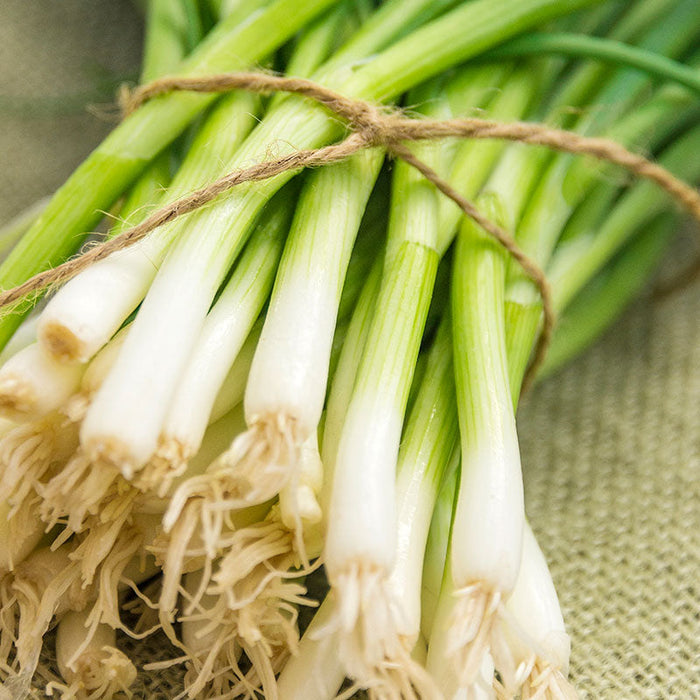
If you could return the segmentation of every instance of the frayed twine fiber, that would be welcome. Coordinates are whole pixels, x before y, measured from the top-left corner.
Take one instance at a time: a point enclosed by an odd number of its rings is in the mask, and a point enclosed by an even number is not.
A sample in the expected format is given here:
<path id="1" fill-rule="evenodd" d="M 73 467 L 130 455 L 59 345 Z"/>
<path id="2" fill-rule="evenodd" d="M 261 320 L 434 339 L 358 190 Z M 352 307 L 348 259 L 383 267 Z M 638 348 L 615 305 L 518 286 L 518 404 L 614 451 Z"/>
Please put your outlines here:
<path id="1" fill-rule="evenodd" d="M 654 182 L 672 196 L 700 223 L 700 193 L 664 168 L 608 139 L 584 137 L 574 132 L 526 122 L 503 123 L 477 118 L 441 120 L 408 118 L 398 110 L 347 97 L 310 80 L 271 75 L 259 72 L 240 72 L 194 77 L 165 77 L 121 94 L 125 117 L 150 99 L 172 91 L 223 92 L 239 89 L 262 94 L 282 91 L 308 97 L 320 103 L 349 125 L 351 132 L 343 141 L 321 148 L 302 150 L 243 169 L 234 171 L 154 212 L 139 224 L 67 262 L 32 277 L 26 282 L 0 294 L 0 308 L 14 303 L 51 285 L 61 284 L 92 264 L 114 252 L 130 246 L 158 227 L 207 204 L 223 193 L 242 183 L 267 179 L 286 171 L 331 164 L 342 160 L 367 147 L 383 147 L 390 154 L 407 162 L 457 204 L 463 212 L 488 233 L 514 258 L 540 291 L 543 309 L 543 325 L 523 385 L 527 388 L 545 356 L 555 322 L 550 286 L 542 269 L 520 248 L 511 234 L 482 215 L 475 206 L 415 155 L 403 142 L 457 138 L 498 139 L 542 146 L 558 151 L 589 156 L 618 165 L 637 176 Z"/>

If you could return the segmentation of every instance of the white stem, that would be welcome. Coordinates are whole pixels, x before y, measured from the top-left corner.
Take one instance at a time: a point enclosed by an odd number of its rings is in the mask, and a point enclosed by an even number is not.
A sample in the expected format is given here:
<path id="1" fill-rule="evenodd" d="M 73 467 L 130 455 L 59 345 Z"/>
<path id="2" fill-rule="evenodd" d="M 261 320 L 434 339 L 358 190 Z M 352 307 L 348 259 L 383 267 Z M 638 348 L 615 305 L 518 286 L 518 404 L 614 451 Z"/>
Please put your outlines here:
<path id="1" fill-rule="evenodd" d="M 9 340 L 0 353 L 0 366 L 2 365 L 14 355 L 18 352 L 36 341 L 37 337 L 37 326 L 39 317 L 36 313 L 32 313 L 25 319 Z"/>
<path id="2" fill-rule="evenodd" d="M 449 558 L 451 583 L 455 599 L 446 648 L 461 686 L 467 687 L 474 683 L 484 654 L 501 643 L 498 624 L 502 615 L 503 602 L 514 587 L 520 565 L 524 519 L 523 489 L 513 404 L 510 390 L 505 339 L 504 300 L 505 261 L 502 249 L 474 224 L 465 219 L 458 239 L 454 264 L 452 297 L 455 374 L 461 443 L 461 474 L 453 523 Z M 491 205 L 487 214 L 491 219 L 499 212 Z M 491 199 L 479 201 L 481 206 L 498 203 Z"/>
<path id="3" fill-rule="evenodd" d="M 431 521 L 426 548 L 422 578 L 421 605 L 421 630 L 426 639 L 430 638 L 436 616 L 448 553 L 454 500 L 458 481 L 460 455 L 459 450 L 455 450 L 452 463 L 439 493 L 438 498 Z"/>
<path id="4" fill-rule="evenodd" d="M 396 546 L 395 511 L 395 469 L 403 419 L 393 400 L 383 401 L 381 395 L 353 396 L 344 425 L 338 451 L 328 517 L 328 529 L 324 556 L 330 580 L 347 569 L 348 565 L 366 566 L 389 574 L 394 563 Z M 358 484 L 362 484 L 362 491 L 358 493 Z"/>
<path id="5" fill-rule="evenodd" d="M 279 700 L 332 700 L 337 694 L 345 677 L 345 671 L 339 653 L 338 633 L 319 635 L 318 631 L 330 621 L 334 613 L 332 598 L 327 597 L 321 605 L 299 643 L 297 651 L 287 662 L 278 679 Z"/>
<path id="6" fill-rule="evenodd" d="M 319 452 L 317 434 L 314 430 L 300 448 L 299 463 L 294 475 L 279 493 L 280 515 L 282 521 L 286 527 L 293 531 L 301 530 L 300 525 L 315 525 L 321 521 L 322 514 L 318 499 L 323 480 L 323 466 Z"/>
<path id="7" fill-rule="evenodd" d="M 553 581 L 544 556 L 529 525 L 526 524 L 523 541 L 522 562 L 515 587 L 505 606 L 515 619 L 515 625 L 509 636 L 510 648 L 516 667 L 530 663 L 534 655 L 543 663 L 555 670 L 559 670 L 565 677 L 568 672 L 570 652 L 570 640 L 565 628 L 564 621 Z"/>
<path id="8" fill-rule="evenodd" d="M 100 387 L 114 364 L 127 337 L 130 326 L 127 326 L 118 333 L 96 354 L 88 365 L 82 379 L 80 387 L 82 392 L 89 396 L 93 395 Z"/>
<path id="9" fill-rule="evenodd" d="M 383 161 L 383 152 L 371 149 L 344 162 L 311 174 L 302 192 L 252 366 L 245 399 L 246 415 L 249 425 L 259 416 L 280 413 L 295 419 L 302 441 L 317 427 L 325 399 L 329 361 L 341 292 L 352 248 L 368 198 Z"/>
<path id="10" fill-rule="evenodd" d="M 328 399 L 323 434 L 322 459 L 324 466 L 324 480 L 322 498 L 322 513 L 327 514 L 330 502 L 335 464 L 342 430 L 354 387 L 357 372 L 367 340 L 381 281 L 381 260 L 377 259 L 372 267 L 361 293 L 347 331 L 336 370 L 332 382 Z"/>
<path id="11" fill-rule="evenodd" d="M 399 631 L 403 637 L 414 642 L 419 636 L 421 624 L 421 595 L 422 591 L 421 578 L 426 545 L 435 498 L 431 491 L 430 485 L 425 484 L 421 478 L 401 478 L 400 474 L 397 482 L 398 522 L 398 543 L 396 561 L 390 577 L 389 584 L 397 603 L 402 609 L 401 620 L 404 627 Z"/>
<path id="12" fill-rule="evenodd" d="M 290 209 L 283 204 L 264 218 L 237 264 L 227 285 L 208 314 L 171 402 L 160 441 L 181 453 L 181 459 L 186 459 L 197 451 L 207 426 L 218 394 L 226 378 L 269 294 L 287 230 Z"/>
<path id="13" fill-rule="evenodd" d="M 455 617 L 458 613 L 459 599 L 453 586 L 449 569 L 443 577 L 443 582 L 430 633 L 426 665 L 426 669 L 436 682 L 445 700 L 487 700 L 496 697 L 493 690 L 494 664 L 491 655 L 487 652 L 483 654 L 478 671 L 472 682 L 465 684 L 453 662 L 450 637 L 452 627 L 456 622 Z"/>
<path id="14" fill-rule="evenodd" d="M 453 572 L 456 587 L 461 588 L 476 582 L 483 582 L 490 590 L 508 593 L 513 589 L 520 564 L 524 519 L 522 483 L 514 420 L 509 429 L 491 433 L 492 440 L 488 446 L 474 447 L 463 454 L 460 493 L 454 519 L 452 560 Z"/>
<path id="15" fill-rule="evenodd" d="M 85 368 L 81 365 L 65 365 L 59 362 L 36 343 L 32 343 L 13 355 L 0 369 L 0 413 L 4 417 L 16 420 L 25 420 L 37 419 L 58 408 L 77 390 Z"/>
<path id="16" fill-rule="evenodd" d="M 214 422 L 230 411 L 233 407 L 242 404 L 250 369 L 255 351 L 260 335 L 262 324 L 258 322 L 253 328 L 224 379 L 211 410 L 210 422 Z"/>
<path id="17" fill-rule="evenodd" d="M 520 565 L 524 522 L 523 490 L 519 450 L 512 396 L 510 390 L 505 336 L 504 299 L 505 265 L 504 252 L 483 231 L 466 220 L 460 232 L 455 260 L 452 296 L 455 369 L 462 451 L 461 475 L 453 528 L 451 558 L 452 574 L 457 591 L 476 583 L 485 591 L 507 595 L 514 587 Z M 490 197 L 479 202 L 490 217 L 499 220 L 502 213 L 500 198 Z"/>
<path id="18" fill-rule="evenodd" d="M 136 669 L 126 655 L 116 649 L 116 632 L 106 624 L 99 624 L 94 631 L 88 646 L 81 649 L 87 631 L 86 627 L 89 615 L 87 611 L 81 612 L 69 612 L 63 616 L 58 626 L 56 641 L 56 660 L 61 674 L 71 690 L 78 693 L 88 693 L 90 697 L 111 698 L 117 693 L 126 692 L 136 679 Z M 80 650 L 76 656 L 75 650 Z"/>
<path id="19" fill-rule="evenodd" d="M 64 363 L 86 362 L 108 341 L 145 295 L 167 250 L 167 239 L 163 236 L 153 236 L 118 252 L 92 265 L 70 281 L 51 299 L 41 315 L 38 327 L 39 341 L 46 350 Z"/>
<path id="20" fill-rule="evenodd" d="M 412 645 L 420 635 L 422 582 L 428 535 L 443 475 L 456 469 L 459 456 L 457 448 L 458 428 L 455 413 L 453 372 L 449 318 L 442 322 L 428 357 L 426 370 L 411 411 L 402 441 L 396 482 L 398 534 L 396 562 L 389 581 L 396 603 L 403 610 L 399 618 L 406 625 L 398 630 Z"/>
<path id="21" fill-rule="evenodd" d="M 127 480 L 149 460 L 154 451 L 178 379 L 182 373 L 218 285 L 218 274 L 212 279 L 205 273 L 209 262 L 203 255 L 186 259 L 178 255 L 170 257 L 169 273 L 156 278 L 133 323 L 116 361 L 89 408 L 81 428 L 81 443 L 91 461 L 105 461 L 120 469 Z M 190 290 L 189 299 L 173 299 L 174 283 Z"/>

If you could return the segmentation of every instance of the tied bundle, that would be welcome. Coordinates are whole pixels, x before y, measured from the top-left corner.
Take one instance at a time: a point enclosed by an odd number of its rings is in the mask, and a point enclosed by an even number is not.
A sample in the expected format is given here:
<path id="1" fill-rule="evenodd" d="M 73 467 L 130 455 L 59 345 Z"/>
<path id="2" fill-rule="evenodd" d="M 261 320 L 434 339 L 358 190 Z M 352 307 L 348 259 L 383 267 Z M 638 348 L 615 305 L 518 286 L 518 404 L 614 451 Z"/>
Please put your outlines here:
<path id="1" fill-rule="evenodd" d="M 525 518 L 514 408 L 526 383 L 572 356 L 603 328 L 600 311 L 610 287 L 588 281 L 630 279 L 616 302 L 621 308 L 654 264 L 673 229 L 667 194 L 700 220 L 700 195 L 683 180 L 696 180 L 698 165 L 684 157 L 700 140 L 694 83 L 673 59 L 693 56 L 700 9 L 681 0 L 646 1 L 631 9 L 603 6 L 571 19 L 639 46 L 622 57 L 667 54 L 667 62 L 647 61 L 655 72 L 683 83 L 651 87 L 647 75 L 586 64 L 531 59 L 520 65 L 496 56 L 456 69 L 452 67 L 545 20 L 564 22 L 569 13 L 595 3 L 499 0 L 445 3 L 390 1 L 365 16 L 359 2 L 252 1 L 231 6 L 184 63 L 183 77 L 151 79 L 129 96 L 125 119 L 64 185 L 0 269 L 2 306 L 62 284 L 44 307 L 18 329 L 19 313 L 0 318 L 0 338 L 12 338 L 0 374 L 0 409 L 6 421 L 0 445 L 0 477 L 9 534 L 0 583 L 0 671 L 17 695 L 28 690 L 39 661 L 40 638 L 58 620 L 60 692 L 100 697 L 128 691 L 136 672 L 117 646 L 115 629 L 138 638 L 159 629 L 186 670 L 182 696 L 334 697 L 345 679 L 376 697 L 567 696 L 568 639 L 547 566 Z M 75 233 L 126 192 L 111 239 L 42 273 L 36 266 L 66 257 Z M 308 596 L 306 582 L 323 562 L 331 590 L 300 639 L 299 612 L 320 602 Z M 285 62 L 288 76 L 239 70 L 270 55 L 304 26 Z M 626 189 L 582 162 L 581 154 L 620 166 L 643 180 Z M 127 625 L 122 613 L 129 590 L 137 591 L 141 617 Z M 659 162 L 634 154 L 627 146 L 645 139 Z M 167 146 L 205 108 L 187 143 Z M 578 318 L 575 332 L 554 328 L 557 315 Z M 406 93 L 411 112 L 382 105 Z M 491 118 L 463 117 L 478 107 Z"/>

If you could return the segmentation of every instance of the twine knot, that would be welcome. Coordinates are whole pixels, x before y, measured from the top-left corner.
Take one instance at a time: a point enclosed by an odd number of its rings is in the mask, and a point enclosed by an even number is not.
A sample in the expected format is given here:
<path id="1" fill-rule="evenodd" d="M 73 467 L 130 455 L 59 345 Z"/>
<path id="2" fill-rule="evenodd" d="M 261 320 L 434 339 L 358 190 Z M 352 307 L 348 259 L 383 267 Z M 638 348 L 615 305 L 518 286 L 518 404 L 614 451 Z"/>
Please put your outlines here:
<path id="1" fill-rule="evenodd" d="M 377 146 L 382 146 L 389 147 L 395 141 L 394 132 L 392 131 L 390 118 L 381 113 L 379 109 L 367 103 L 358 104 L 357 112 L 347 120 L 352 130 L 360 134 L 363 138 L 368 147 Z"/>

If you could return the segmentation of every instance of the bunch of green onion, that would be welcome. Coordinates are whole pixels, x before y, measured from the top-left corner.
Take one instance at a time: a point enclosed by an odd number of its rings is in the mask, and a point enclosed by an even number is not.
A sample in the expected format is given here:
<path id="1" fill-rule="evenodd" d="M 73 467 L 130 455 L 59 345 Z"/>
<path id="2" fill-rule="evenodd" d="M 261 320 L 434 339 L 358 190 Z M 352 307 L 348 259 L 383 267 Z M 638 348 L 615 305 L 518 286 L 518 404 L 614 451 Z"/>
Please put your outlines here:
<path id="1" fill-rule="evenodd" d="M 185 666 L 181 697 L 334 698 L 343 686 L 379 698 L 576 697 L 567 679 L 569 641 L 548 567 L 525 517 L 515 412 L 529 360 L 543 323 L 539 289 L 500 246 L 414 169 L 375 146 L 336 164 L 244 184 L 87 268 L 30 310 L 6 312 L 0 319 L 0 516 L 0 697 L 25 697 L 47 673 L 39 659 L 44 644 L 55 643 L 56 669 L 48 688 L 65 697 L 97 698 L 129 693 L 140 663 L 117 648 L 117 632 L 140 638 L 159 633 L 173 648 L 169 664 Z M 312 79 L 347 96 L 405 107 L 414 119 L 480 115 L 500 121 L 531 120 L 611 139 L 650 153 L 674 174 L 692 183 L 699 179 L 700 105 L 692 84 L 700 63 L 700 7 L 695 0 L 306 0 L 149 0 L 143 82 L 166 74 L 197 75 L 263 68 Z M 559 321 L 541 377 L 553 371 L 596 337 L 644 284 L 677 228 L 675 205 L 649 183 L 625 183 L 612 168 L 542 148 L 492 141 L 443 140 L 410 144 L 412 151 L 507 231 L 548 276 Z M 237 168 L 341 139 L 344 125 L 308 98 L 279 94 L 269 97 L 236 91 L 222 95 L 175 92 L 155 98 L 126 118 L 50 199 L 3 229 L 0 283 L 6 289 L 69 257 L 107 209 L 119 213 L 108 235 L 117 235 L 153 211 Z M 558 47 L 615 48 L 619 64 L 532 52 L 551 39 Z M 329 588 L 323 602 L 307 595 L 307 579 L 323 564 Z M 143 601 L 141 619 L 133 625 L 134 599 Z M 298 621 L 318 606 L 302 635 Z"/>

